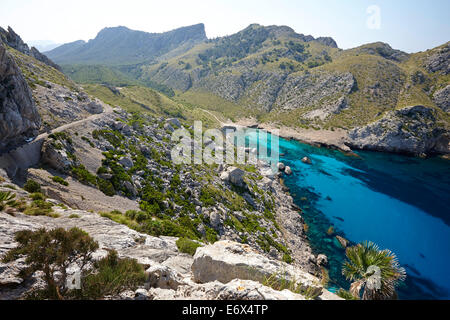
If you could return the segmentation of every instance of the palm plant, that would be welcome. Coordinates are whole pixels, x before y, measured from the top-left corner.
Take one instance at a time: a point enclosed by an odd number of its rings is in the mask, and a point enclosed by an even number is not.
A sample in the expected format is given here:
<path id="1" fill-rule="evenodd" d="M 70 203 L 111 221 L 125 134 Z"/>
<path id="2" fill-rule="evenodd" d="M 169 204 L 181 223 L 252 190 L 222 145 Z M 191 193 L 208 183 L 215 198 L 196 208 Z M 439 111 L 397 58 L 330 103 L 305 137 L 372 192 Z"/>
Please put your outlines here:
<path id="1" fill-rule="evenodd" d="M 4 210 L 6 206 L 12 206 L 15 204 L 15 200 L 16 195 L 9 191 L 6 192 L 0 191 L 0 211 Z"/>
<path id="2" fill-rule="evenodd" d="M 349 261 L 345 262 L 343 268 L 342 273 L 348 280 L 352 282 L 350 289 L 350 293 L 357 298 L 361 298 L 361 291 L 363 289 L 362 300 L 378 300 L 395 299 L 397 296 L 395 288 L 400 281 L 404 281 L 406 277 L 406 273 L 404 268 L 400 267 L 396 255 L 389 250 L 380 250 L 378 246 L 371 242 L 365 242 L 352 247 L 347 248 L 346 255 Z"/>

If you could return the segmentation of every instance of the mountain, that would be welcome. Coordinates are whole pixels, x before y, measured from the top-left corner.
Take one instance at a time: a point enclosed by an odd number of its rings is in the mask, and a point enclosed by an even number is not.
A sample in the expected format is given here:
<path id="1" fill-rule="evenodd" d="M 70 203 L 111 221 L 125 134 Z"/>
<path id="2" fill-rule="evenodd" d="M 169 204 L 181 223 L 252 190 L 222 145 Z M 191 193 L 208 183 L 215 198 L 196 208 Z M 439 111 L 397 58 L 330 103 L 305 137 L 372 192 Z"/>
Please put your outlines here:
<path id="1" fill-rule="evenodd" d="M 4 30 L 4 29 L 0 27 L 0 42 L 2 42 L 8 46 L 22 53 L 32 57 L 58 70 L 61 70 L 59 66 L 52 61 L 45 55 L 40 52 L 37 48 L 33 47 L 30 48 L 21 38 L 18 34 L 16 34 L 12 28 L 8 26 L 8 30 Z"/>
<path id="2" fill-rule="evenodd" d="M 149 33 L 131 30 L 125 27 L 105 28 L 99 32 L 96 38 L 87 42 L 79 41 L 63 45 L 46 53 L 50 58 L 61 64 L 105 64 L 109 65 L 122 64 L 130 64 L 151 61 L 179 47 L 185 47 L 186 51 L 199 42 L 206 40 L 205 28 L 203 24 L 199 24 L 181 28 L 175 30 L 163 33 Z"/>
<path id="3" fill-rule="evenodd" d="M 284 127 L 305 130 L 342 130 L 346 133 L 358 128 L 368 134 L 363 128 L 385 117 L 393 120 L 392 112 L 404 108 L 414 106 L 425 106 L 435 113 L 437 131 L 432 125 L 425 128 L 424 133 L 434 130 L 435 136 L 422 143 L 423 137 L 410 137 L 417 140 L 405 149 L 388 147 L 391 141 L 380 141 L 382 136 L 401 136 L 400 140 L 391 143 L 397 145 L 409 135 L 397 132 L 378 132 L 371 143 L 363 143 L 361 135 L 343 136 L 343 141 L 354 148 L 358 147 L 416 153 L 413 146 L 421 145 L 420 153 L 441 153 L 450 148 L 444 147 L 449 139 L 448 129 L 449 91 L 449 43 L 425 52 L 410 54 L 392 48 L 389 44 L 378 42 L 367 44 L 347 50 L 339 49 L 333 38 L 316 38 L 298 33 L 288 26 L 264 26 L 253 24 L 236 34 L 215 39 L 198 38 L 198 43 L 189 47 L 180 45 L 157 55 L 148 54 L 137 63 L 135 59 L 115 54 L 122 48 L 122 40 L 117 43 L 93 40 L 100 48 L 100 43 L 109 43 L 107 55 L 94 61 L 102 71 L 93 75 L 83 66 L 77 65 L 87 45 L 79 42 L 63 46 L 53 51 L 59 51 L 62 56 L 49 55 L 59 62 L 65 61 L 64 71 L 78 82 L 120 85 L 142 85 L 165 88 L 165 92 L 175 91 L 177 101 L 218 112 L 230 119 L 252 118 L 266 127 Z M 97 38 L 120 39 L 126 29 L 119 28 L 101 32 Z M 71 47 L 81 52 L 74 57 L 71 53 Z M 140 45 L 134 52 L 141 52 L 147 47 Z M 400 122 L 405 122 L 406 118 L 402 116 Z M 115 59 L 116 65 L 108 64 Z"/>
<path id="4" fill-rule="evenodd" d="M 61 45 L 60 43 L 56 43 L 52 41 L 46 40 L 37 40 L 33 41 L 29 41 L 28 44 L 31 46 L 33 46 L 41 52 L 45 53 L 47 51 L 53 50 Z"/>

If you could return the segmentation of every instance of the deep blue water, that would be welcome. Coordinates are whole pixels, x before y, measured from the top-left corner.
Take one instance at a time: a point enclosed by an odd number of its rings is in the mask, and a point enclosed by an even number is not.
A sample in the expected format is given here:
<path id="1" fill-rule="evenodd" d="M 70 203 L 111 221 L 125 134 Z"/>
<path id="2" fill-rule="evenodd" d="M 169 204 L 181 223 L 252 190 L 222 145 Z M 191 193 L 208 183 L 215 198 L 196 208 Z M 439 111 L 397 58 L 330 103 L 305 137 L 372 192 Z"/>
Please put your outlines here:
<path id="1" fill-rule="evenodd" d="M 350 284 L 341 276 L 342 263 L 345 259 L 345 253 L 335 238 L 336 233 L 356 244 L 369 239 L 379 245 L 381 249 L 389 249 L 397 255 L 401 265 L 407 270 L 407 279 L 398 291 L 401 299 L 450 299 L 450 162 L 439 158 L 422 159 L 378 152 L 357 152 L 359 157 L 348 156 L 338 151 L 315 147 L 297 142 L 280 139 L 281 161 L 293 168 L 294 174 L 285 178 L 285 183 L 289 188 L 296 204 L 303 208 L 305 221 L 309 226 L 308 236 L 312 247 L 316 254 L 325 253 L 329 258 L 330 283 L 331 289 L 341 287 L 348 289 Z M 313 165 L 302 164 L 301 160 L 305 155 L 312 159 Z M 331 225 L 336 231 L 331 237 L 326 233 Z"/>

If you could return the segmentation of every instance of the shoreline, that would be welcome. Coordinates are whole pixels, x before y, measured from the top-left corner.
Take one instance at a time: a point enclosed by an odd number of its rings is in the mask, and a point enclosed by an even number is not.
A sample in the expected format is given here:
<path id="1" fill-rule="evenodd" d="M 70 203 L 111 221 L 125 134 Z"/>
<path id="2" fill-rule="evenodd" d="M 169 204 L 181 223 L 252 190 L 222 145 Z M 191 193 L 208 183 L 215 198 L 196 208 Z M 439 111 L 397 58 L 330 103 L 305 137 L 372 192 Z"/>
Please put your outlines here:
<path id="1" fill-rule="evenodd" d="M 413 153 L 397 152 L 385 150 L 352 148 L 345 144 L 346 141 L 347 131 L 342 129 L 328 130 L 320 130 L 296 128 L 292 128 L 284 126 L 277 127 L 273 124 L 267 123 L 259 123 L 253 119 L 242 119 L 236 122 L 221 123 L 222 127 L 239 127 L 259 129 L 264 130 L 287 140 L 292 140 L 309 145 L 321 148 L 325 148 L 342 152 L 344 155 L 352 157 L 361 157 L 354 151 L 366 151 L 383 153 L 426 159 L 438 158 L 444 160 L 450 161 L 450 154 L 429 154 L 423 157 Z"/>
<path id="2" fill-rule="evenodd" d="M 291 128 L 283 126 L 279 128 L 272 124 L 266 123 L 259 123 L 253 119 L 242 119 L 236 122 L 222 123 L 222 127 L 232 126 L 250 128 L 260 129 L 276 135 L 287 140 L 293 140 L 316 147 L 323 147 L 328 149 L 337 150 L 349 156 L 359 156 L 354 153 L 352 149 L 345 144 L 345 139 L 347 135 L 347 131 L 340 129 L 336 129 L 335 131 L 327 130 L 322 130 Z"/>

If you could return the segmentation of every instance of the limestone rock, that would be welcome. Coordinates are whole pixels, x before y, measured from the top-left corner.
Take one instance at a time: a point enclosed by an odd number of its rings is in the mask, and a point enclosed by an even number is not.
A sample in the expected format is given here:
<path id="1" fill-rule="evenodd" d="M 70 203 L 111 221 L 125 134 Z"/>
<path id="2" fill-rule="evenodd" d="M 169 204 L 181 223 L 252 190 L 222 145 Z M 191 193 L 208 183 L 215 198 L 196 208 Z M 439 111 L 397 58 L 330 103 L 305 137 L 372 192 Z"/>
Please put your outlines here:
<path id="1" fill-rule="evenodd" d="M 292 175 L 293 173 L 292 169 L 288 166 L 286 166 L 285 171 L 286 175 Z"/>
<path id="2" fill-rule="evenodd" d="M 413 106 L 389 112 L 380 120 L 363 127 L 357 128 L 349 132 L 347 144 L 352 148 L 379 151 L 395 152 L 412 154 L 416 155 L 424 153 L 440 153 L 445 154 L 450 153 L 450 135 L 445 127 L 440 127 L 436 121 L 437 117 L 436 110 L 430 107 L 420 106 Z"/>
<path id="3" fill-rule="evenodd" d="M 235 279 L 250 280 L 261 282 L 270 277 L 274 277 L 280 281 L 284 279 L 295 282 L 300 286 L 305 288 L 313 288 L 321 293 L 326 291 L 320 284 L 319 279 L 293 266 L 280 261 L 272 260 L 258 253 L 249 246 L 228 241 L 221 241 L 214 244 L 197 249 L 192 267 L 195 282 L 204 283 L 216 281 L 227 283 Z"/>
<path id="4" fill-rule="evenodd" d="M 20 70 L 12 57 L 6 50 L 0 40 L 0 150 L 8 146 L 20 144 L 24 143 L 26 139 L 36 137 L 41 124 L 41 119 L 33 99 L 31 91 Z"/>
<path id="5" fill-rule="evenodd" d="M 439 90 L 433 95 L 433 99 L 436 104 L 437 105 L 443 110 L 446 112 L 450 112 L 450 85 L 449 85 L 444 88 L 440 90 Z"/>
<path id="6" fill-rule="evenodd" d="M 56 148 L 54 140 L 46 140 L 42 146 L 42 160 L 41 158 L 42 163 L 46 164 L 57 170 L 61 172 L 67 172 L 73 164 L 73 161 L 69 157 L 66 150 L 63 148 Z"/>
<path id="7" fill-rule="evenodd" d="M 156 287 L 164 289 L 171 289 L 176 290 L 183 282 L 181 275 L 174 270 L 169 267 L 160 265 L 155 265 L 148 269 L 146 272 L 148 278 L 147 285 L 150 287 Z"/>
<path id="8" fill-rule="evenodd" d="M 99 101 L 92 101 L 86 105 L 86 109 L 89 113 L 94 114 L 99 114 L 103 112 L 103 107 Z"/>
<path id="9" fill-rule="evenodd" d="M 180 123 L 179 119 L 175 118 L 170 118 L 169 120 L 168 118 L 166 122 L 170 124 L 172 126 L 176 128 L 180 128 L 181 127 L 181 123 Z"/>

